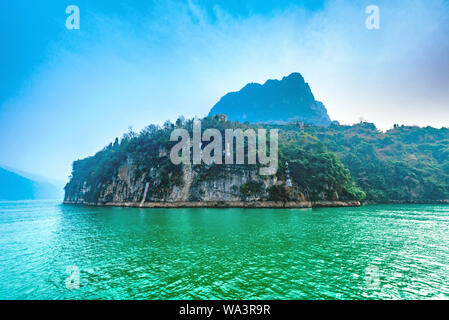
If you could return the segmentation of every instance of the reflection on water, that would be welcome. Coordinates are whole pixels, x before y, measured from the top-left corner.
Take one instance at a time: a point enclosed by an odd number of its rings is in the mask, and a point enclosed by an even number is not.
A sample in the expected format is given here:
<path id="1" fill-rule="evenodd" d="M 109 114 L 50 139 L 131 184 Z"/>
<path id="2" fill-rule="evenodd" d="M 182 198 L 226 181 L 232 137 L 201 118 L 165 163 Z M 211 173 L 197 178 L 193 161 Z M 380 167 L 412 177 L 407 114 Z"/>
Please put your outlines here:
<path id="1" fill-rule="evenodd" d="M 19 202 L 0 202 L 0 299 L 7 299 L 273 299 L 336 299 L 391 298 L 410 299 L 449 298 L 449 206 L 413 205 L 381 205 L 358 208 L 288 209 L 162 209 L 104 208 L 70 206 L 46 201 L 23 201 Z M 79 286 L 77 290 L 76 279 L 79 275 Z"/>

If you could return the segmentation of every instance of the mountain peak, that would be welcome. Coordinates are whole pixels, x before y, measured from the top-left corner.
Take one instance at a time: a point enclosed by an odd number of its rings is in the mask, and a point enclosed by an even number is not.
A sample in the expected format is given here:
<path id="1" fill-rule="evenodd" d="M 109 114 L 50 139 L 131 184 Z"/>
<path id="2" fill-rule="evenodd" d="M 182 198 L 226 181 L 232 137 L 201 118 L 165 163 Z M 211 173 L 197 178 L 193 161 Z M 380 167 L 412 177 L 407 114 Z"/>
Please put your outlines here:
<path id="1" fill-rule="evenodd" d="M 331 121 L 323 104 L 315 99 L 309 86 L 300 73 L 295 72 L 279 80 L 267 80 L 263 85 L 256 83 L 250 83 L 237 92 L 231 92 L 222 97 L 218 103 L 211 110 L 209 115 L 226 114 L 229 120 L 243 122 L 247 121 L 254 123 L 260 122 L 269 123 L 277 123 L 281 124 L 290 122 L 299 121 L 312 124 L 325 126 L 329 125 Z"/>
<path id="2" fill-rule="evenodd" d="M 296 72 L 294 72 L 289 75 L 284 77 L 283 77 L 281 81 L 286 81 L 284 80 L 291 81 L 296 81 L 300 82 L 305 83 L 305 81 L 303 77 L 300 73 Z"/>

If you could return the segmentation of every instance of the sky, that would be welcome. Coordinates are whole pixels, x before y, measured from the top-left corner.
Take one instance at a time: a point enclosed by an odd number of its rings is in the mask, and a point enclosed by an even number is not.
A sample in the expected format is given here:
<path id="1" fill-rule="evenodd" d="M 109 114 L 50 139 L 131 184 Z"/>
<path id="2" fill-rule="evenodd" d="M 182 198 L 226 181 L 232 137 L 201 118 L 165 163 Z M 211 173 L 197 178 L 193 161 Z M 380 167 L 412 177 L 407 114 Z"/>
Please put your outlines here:
<path id="1" fill-rule="evenodd" d="M 248 82 L 264 83 L 268 79 L 279 79 L 293 72 L 300 72 L 309 84 L 316 99 L 324 103 L 332 120 L 345 124 L 353 124 L 362 120 L 375 123 L 380 130 L 387 130 L 396 124 L 442 127 L 449 127 L 449 1 L 445 0 L 295 1 L 236 0 L 206 1 L 189 0 L 181 1 L 42 0 L 38 1 L 17 0 L 0 2 L 0 138 L 0 164 L 61 181 L 67 181 L 74 160 L 90 156 L 133 127 L 136 132 L 152 123 L 159 124 L 182 115 L 187 118 L 205 116 L 213 105 L 227 92 L 240 90 Z M 65 24 L 68 14 L 64 11 L 68 5 L 78 5 L 80 12 L 80 30 L 68 30 Z M 365 10 L 368 5 L 377 5 L 380 13 L 380 29 L 366 29 L 365 22 L 368 16 Z"/>

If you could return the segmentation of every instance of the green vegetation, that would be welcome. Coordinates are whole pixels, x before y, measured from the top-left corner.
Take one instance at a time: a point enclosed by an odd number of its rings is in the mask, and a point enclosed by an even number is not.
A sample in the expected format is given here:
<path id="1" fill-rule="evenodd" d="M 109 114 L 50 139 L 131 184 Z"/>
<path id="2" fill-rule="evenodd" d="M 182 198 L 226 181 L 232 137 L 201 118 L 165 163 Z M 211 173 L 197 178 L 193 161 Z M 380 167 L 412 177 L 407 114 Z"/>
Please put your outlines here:
<path id="1" fill-rule="evenodd" d="M 449 128 L 436 129 L 429 127 L 424 128 L 405 126 L 395 126 L 395 128 L 384 133 L 377 130 L 374 124 L 368 123 L 361 123 L 353 126 L 342 126 L 334 124 L 328 128 L 316 127 L 307 127 L 306 132 L 311 132 L 326 146 L 329 151 L 334 152 L 351 172 L 352 176 L 367 195 L 367 200 L 381 202 L 398 201 L 423 202 L 449 199 Z"/>
<path id="2" fill-rule="evenodd" d="M 240 193 L 243 197 L 245 199 L 255 195 L 257 196 L 263 193 L 264 189 L 262 184 L 260 182 L 252 181 L 248 181 L 248 182 L 240 186 Z"/>
<path id="3" fill-rule="evenodd" d="M 289 201 L 292 192 L 311 200 L 361 200 L 381 202 L 399 201 L 404 202 L 429 202 L 449 199 L 449 129 L 422 128 L 398 126 L 386 132 L 380 132 L 372 123 L 361 123 L 351 126 L 344 126 L 334 123 L 328 127 L 305 125 L 301 123 L 284 125 L 251 124 L 220 120 L 214 117 L 202 118 L 202 130 L 213 128 L 220 130 L 224 136 L 224 129 L 279 129 L 279 169 L 277 173 L 278 180 L 285 181 L 286 161 L 288 163 L 294 190 L 277 185 L 268 190 L 268 200 Z M 173 165 L 167 156 L 175 142 L 169 142 L 169 136 L 174 128 L 185 128 L 192 134 L 192 121 L 181 118 L 174 123 L 166 122 L 162 127 L 151 125 L 137 134 L 131 130 L 120 139 L 117 139 L 94 156 L 74 162 L 72 177 L 65 189 L 67 194 L 77 193 L 84 188 L 86 201 L 96 201 L 105 186 L 118 176 L 120 167 L 127 163 L 136 165 L 136 179 L 142 178 L 142 182 L 149 182 L 152 194 L 162 199 L 174 185 L 183 186 L 183 165 Z M 192 167 L 198 173 L 195 180 L 209 180 L 227 175 L 226 166 L 200 164 Z M 237 189 L 244 200 L 264 191 L 258 182 L 248 181 Z M 150 173 L 155 171 L 159 174 L 157 179 Z"/>

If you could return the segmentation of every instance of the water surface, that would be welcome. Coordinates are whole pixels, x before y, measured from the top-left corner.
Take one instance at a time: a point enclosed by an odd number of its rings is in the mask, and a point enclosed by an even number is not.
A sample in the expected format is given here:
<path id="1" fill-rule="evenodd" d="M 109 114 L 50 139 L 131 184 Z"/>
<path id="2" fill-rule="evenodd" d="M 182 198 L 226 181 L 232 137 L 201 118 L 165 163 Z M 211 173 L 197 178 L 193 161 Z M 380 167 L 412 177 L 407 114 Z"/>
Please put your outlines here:
<path id="1" fill-rule="evenodd" d="M 362 299 L 371 298 L 394 299 L 430 299 L 449 298 L 449 205 L 374 205 L 357 208 L 285 209 L 155 209 L 83 207 L 64 205 L 54 201 L 21 201 L 17 202 L 0 202 L 0 299 Z M 76 274 L 79 269 L 80 289 L 67 286 L 67 276 Z"/>

